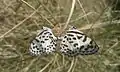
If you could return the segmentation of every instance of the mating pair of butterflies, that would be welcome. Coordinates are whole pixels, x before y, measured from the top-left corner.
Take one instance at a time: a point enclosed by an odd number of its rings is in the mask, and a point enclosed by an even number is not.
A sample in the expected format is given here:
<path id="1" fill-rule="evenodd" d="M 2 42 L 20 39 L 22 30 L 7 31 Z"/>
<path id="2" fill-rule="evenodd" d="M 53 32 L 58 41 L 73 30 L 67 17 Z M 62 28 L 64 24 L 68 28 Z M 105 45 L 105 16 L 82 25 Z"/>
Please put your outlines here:
<path id="1" fill-rule="evenodd" d="M 72 56 L 73 58 L 73 56 L 82 55 L 87 55 L 96 54 L 94 53 L 98 52 L 99 48 L 97 44 L 90 38 L 88 37 L 82 32 L 78 30 L 74 27 L 66 31 L 66 34 L 62 37 L 58 37 L 61 38 L 60 46 L 59 51 L 63 54 L 68 56 Z M 30 46 L 29 50 L 32 55 L 36 55 L 36 56 L 49 54 L 55 52 L 56 50 L 56 45 L 57 47 L 56 41 L 59 39 L 52 33 L 52 29 L 51 29 L 47 27 L 43 27 L 42 29 L 35 38 L 36 39 L 33 39 L 30 45 Z"/>

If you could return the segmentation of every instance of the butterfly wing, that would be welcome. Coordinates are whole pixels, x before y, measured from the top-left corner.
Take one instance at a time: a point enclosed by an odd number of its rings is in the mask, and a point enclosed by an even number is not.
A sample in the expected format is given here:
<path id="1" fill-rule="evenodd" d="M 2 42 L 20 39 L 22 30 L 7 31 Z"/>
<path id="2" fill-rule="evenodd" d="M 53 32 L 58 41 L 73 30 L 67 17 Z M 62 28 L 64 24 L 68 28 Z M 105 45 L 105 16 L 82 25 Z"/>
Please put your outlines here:
<path id="1" fill-rule="evenodd" d="M 73 28 L 73 29 L 68 30 L 66 34 L 62 40 L 60 46 L 60 51 L 66 55 L 71 56 L 76 56 L 80 54 L 81 55 L 88 55 L 93 54 L 97 52 L 99 48 L 95 42 L 84 34 L 82 34 L 84 33 L 78 30 Z"/>
<path id="2" fill-rule="evenodd" d="M 45 28 L 41 30 L 39 34 L 38 32 L 38 35 L 34 38 L 36 39 L 33 39 L 30 45 L 30 46 L 29 50 L 32 55 L 38 55 L 49 54 L 55 51 L 56 43 L 56 39 L 57 39 L 53 34 L 50 28 L 44 27 Z"/>

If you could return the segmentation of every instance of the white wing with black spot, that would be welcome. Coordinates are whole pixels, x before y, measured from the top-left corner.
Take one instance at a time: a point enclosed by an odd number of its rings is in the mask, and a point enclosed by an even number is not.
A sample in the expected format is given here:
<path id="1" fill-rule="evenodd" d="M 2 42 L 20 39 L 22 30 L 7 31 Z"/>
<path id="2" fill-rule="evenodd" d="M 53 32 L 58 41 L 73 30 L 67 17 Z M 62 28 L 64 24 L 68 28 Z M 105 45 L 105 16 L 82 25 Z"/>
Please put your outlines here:
<path id="1" fill-rule="evenodd" d="M 88 55 L 93 54 L 97 52 L 98 52 L 99 48 L 97 44 L 90 38 L 88 37 L 84 34 L 82 34 L 84 33 L 80 31 L 75 28 L 71 28 L 73 29 L 69 29 L 62 39 L 61 43 L 60 44 L 60 51 L 64 54 L 70 56 L 84 55 Z"/>
<path id="2" fill-rule="evenodd" d="M 38 32 L 38 34 L 32 41 L 30 45 L 30 46 L 29 50 L 32 55 L 40 55 L 49 54 L 55 51 L 56 49 L 56 41 L 57 39 L 53 34 L 51 29 L 47 27 L 43 27 L 43 28 L 40 32 L 39 34 Z"/>

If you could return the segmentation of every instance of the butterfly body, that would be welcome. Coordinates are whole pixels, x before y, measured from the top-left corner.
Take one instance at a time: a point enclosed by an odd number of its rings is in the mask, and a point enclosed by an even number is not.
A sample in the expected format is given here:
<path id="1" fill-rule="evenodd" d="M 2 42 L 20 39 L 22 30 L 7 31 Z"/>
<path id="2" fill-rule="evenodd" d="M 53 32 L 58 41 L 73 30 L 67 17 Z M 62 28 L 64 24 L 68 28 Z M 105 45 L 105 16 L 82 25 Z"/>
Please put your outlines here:
<path id="1" fill-rule="evenodd" d="M 60 46 L 60 50 L 58 49 L 61 53 L 71 57 L 79 55 L 87 55 L 96 54 L 94 53 L 98 52 L 99 48 L 97 44 L 96 45 L 95 41 L 90 38 L 82 32 L 73 27 L 68 30 L 67 30 L 65 35 L 59 38 L 58 36 L 58 38 L 53 35 L 55 34 L 53 34 L 51 29 L 47 27 L 43 27 L 43 28 L 38 34 L 31 42 L 29 50 L 32 55 L 43 55 L 53 53 L 55 50 L 56 52 L 56 40 L 57 40 L 61 39 Z"/>

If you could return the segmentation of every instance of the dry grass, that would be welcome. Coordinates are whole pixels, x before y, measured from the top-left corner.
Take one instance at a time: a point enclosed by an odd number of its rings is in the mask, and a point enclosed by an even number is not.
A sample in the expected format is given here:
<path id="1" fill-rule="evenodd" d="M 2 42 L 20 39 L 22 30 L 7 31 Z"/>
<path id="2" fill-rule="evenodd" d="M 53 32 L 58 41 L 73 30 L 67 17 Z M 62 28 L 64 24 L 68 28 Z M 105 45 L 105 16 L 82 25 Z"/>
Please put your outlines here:
<path id="1" fill-rule="evenodd" d="M 115 12 L 119 13 L 119 10 L 111 10 L 111 6 L 109 6 L 101 0 L 95 1 L 99 4 L 103 3 L 104 4 L 102 8 L 96 6 L 93 10 L 89 10 L 89 6 L 84 5 L 85 3 L 84 1 L 76 0 L 71 0 L 71 2 L 68 0 L 65 1 L 66 3 L 67 1 L 66 6 L 62 6 L 61 4 L 65 2 L 62 0 L 13 0 L 0 0 L 0 72 L 120 72 L 120 26 L 119 15 L 114 14 Z M 34 57 L 30 55 L 28 50 L 30 42 L 35 36 L 37 34 L 37 30 L 41 29 L 42 26 L 46 26 L 52 28 L 55 30 L 61 29 L 58 31 L 63 31 L 60 34 L 66 30 L 65 29 L 72 25 L 76 26 L 79 29 L 85 32 L 86 34 L 94 39 L 100 47 L 99 53 L 94 55 L 85 56 L 81 56 L 70 58 L 72 57 L 67 57 L 58 53 L 51 54 L 46 56 Z M 57 31 L 53 31 L 57 37 L 58 35 Z M 99 12 L 95 10 L 100 10 L 100 12 Z M 117 1 L 116 3 L 120 1 L 116 0 Z"/>

